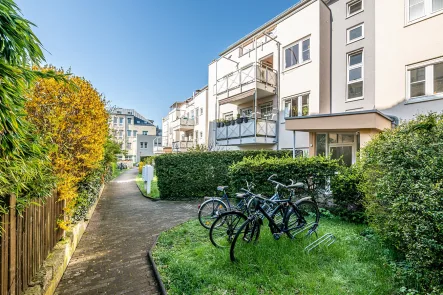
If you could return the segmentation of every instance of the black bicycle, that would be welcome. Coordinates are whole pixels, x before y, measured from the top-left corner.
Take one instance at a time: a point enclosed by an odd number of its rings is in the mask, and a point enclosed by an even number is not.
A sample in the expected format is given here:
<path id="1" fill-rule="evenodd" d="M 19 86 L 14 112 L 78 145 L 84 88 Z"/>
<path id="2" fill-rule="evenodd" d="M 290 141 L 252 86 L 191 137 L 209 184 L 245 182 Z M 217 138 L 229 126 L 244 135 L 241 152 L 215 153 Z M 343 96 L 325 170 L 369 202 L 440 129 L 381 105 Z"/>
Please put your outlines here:
<path id="1" fill-rule="evenodd" d="M 239 227 L 232 241 L 230 249 L 230 261 L 245 260 L 250 256 L 250 247 L 259 239 L 261 227 L 265 218 L 268 222 L 269 228 L 275 240 L 278 240 L 284 233 L 293 240 L 294 236 L 292 233 L 304 227 L 309 227 L 308 234 L 315 232 L 318 226 L 320 215 L 317 204 L 309 197 L 303 198 L 293 203 L 292 199 L 296 194 L 296 190 L 301 195 L 305 190 L 305 184 L 300 182 L 296 183 L 291 180 L 291 185 L 285 185 L 272 179 L 277 175 L 271 175 L 268 180 L 276 185 L 276 190 L 281 187 L 289 191 L 289 198 L 282 200 L 272 200 L 264 198 L 260 196 L 255 196 L 250 202 L 254 203 L 247 206 L 254 209 L 243 224 Z M 284 216 L 282 222 L 276 221 L 275 217 L 280 215 Z M 271 211 L 265 209 L 268 204 L 274 205 Z"/>

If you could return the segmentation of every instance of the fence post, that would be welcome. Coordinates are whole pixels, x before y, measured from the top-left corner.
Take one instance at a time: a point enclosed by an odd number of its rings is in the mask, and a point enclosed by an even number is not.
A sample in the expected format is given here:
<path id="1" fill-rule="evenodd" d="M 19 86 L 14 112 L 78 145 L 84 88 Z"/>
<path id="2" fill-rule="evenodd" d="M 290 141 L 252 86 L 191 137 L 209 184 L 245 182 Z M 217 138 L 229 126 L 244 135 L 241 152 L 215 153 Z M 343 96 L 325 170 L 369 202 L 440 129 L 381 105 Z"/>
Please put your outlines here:
<path id="1" fill-rule="evenodd" d="M 9 245 L 9 295 L 16 295 L 16 265 L 17 253 L 16 248 L 17 244 L 16 235 L 16 220 L 17 222 L 16 215 L 16 197 L 13 193 L 10 196 L 10 201 L 9 218 L 10 216 L 9 224 L 10 228 Z"/>

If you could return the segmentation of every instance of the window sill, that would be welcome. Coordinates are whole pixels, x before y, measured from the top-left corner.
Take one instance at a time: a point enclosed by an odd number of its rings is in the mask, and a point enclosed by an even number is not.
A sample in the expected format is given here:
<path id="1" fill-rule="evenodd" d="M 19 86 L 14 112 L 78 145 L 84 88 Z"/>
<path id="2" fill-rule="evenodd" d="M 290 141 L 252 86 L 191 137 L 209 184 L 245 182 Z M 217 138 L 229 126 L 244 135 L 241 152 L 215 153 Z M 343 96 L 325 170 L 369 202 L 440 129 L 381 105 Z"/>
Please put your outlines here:
<path id="1" fill-rule="evenodd" d="M 348 19 L 365 11 L 363 10 L 365 9 L 363 9 L 359 11 L 354 13 L 347 16 L 346 19 Z"/>
<path id="2" fill-rule="evenodd" d="M 306 61 L 297 65 L 295 65 L 291 67 L 287 68 L 282 71 L 282 73 L 285 73 L 298 68 L 303 66 L 312 62 L 312 60 L 307 60 L 309 61 Z"/>
<path id="3" fill-rule="evenodd" d="M 364 97 L 356 97 L 358 98 L 346 99 L 345 103 L 358 101 L 363 100 L 364 100 Z"/>
<path id="4" fill-rule="evenodd" d="M 431 101 L 443 99 L 443 93 L 441 93 L 439 94 L 431 95 L 418 97 L 412 98 L 407 99 L 407 100 L 404 105 L 418 103 L 422 102 L 426 102 Z"/>
<path id="5" fill-rule="evenodd" d="M 346 44 L 348 45 L 352 44 L 356 42 L 364 39 L 364 35 L 363 37 L 360 37 L 351 41 L 350 41 Z"/>
<path id="6" fill-rule="evenodd" d="M 404 26 L 405 27 L 407 27 L 415 24 L 426 20 L 432 18 L 441 14 L 443 14 L 443 9 L 442 9 L 422 17 L 418 19 L 416 19 L 412 21 L 407 21 Z"/>

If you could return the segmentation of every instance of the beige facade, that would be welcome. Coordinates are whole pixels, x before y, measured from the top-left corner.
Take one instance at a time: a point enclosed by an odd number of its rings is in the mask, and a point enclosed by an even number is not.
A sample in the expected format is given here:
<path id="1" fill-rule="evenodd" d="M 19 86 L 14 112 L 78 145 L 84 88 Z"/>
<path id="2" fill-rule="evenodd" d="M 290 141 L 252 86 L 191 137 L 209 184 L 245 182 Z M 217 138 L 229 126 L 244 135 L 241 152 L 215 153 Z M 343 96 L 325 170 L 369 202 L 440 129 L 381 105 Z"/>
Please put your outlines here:
<path id="1" fill-rule="evenodd" d="M 137 140 L 137 135 L 156 135 L 156 126 L 154 126 L 153 121 L 147 119 L 133 109 L 115 108 L 110 114 L 110 127 L 111 133 L 116 141 L 121 144 L 121 148 L 126 151 L 127 155 L 119 155 L 119 159 L 124 160 L 130 160 L 134 162 L 137 161 L 137 148 L 139 144 Z"/>
<path id="2" fill-rule="evenodd" d="M 192 97 L 182 102 L 177 102 L 172 105 L 167 116 L 163 118 L 162 123 L 163 136 L 162 141 L 163 149 L 170 150 L 173 152 L 183 152 L 198 145 L 208 145 L 207 136 L 208 129 L 207 118 L 207 106 L 208 100 L 207 95 L 208 91 L 207 86 L 201 89 L 196 91 Z"/>

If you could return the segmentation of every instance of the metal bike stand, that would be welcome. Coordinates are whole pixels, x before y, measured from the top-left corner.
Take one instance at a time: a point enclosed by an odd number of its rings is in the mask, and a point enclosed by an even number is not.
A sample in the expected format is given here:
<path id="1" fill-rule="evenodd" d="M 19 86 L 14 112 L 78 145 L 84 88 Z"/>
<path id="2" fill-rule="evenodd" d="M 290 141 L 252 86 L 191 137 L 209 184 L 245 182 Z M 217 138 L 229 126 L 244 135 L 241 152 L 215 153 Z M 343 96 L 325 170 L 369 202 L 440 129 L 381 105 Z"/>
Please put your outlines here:
<path id="1" fill-rule="evenodd" d="M 311 243 L 307 246 L 304 249 L 305 252 L 308 253 L 312 250 L 318 247 L 322 244 L 326 244 L 327 248 L 328 247 L 336 241 L 336 239 L 334 235 L 330 233 L 327 233 L 313 242 Z"/>
<path id="2" fill-rule="evenodd" d="M 314 232 L 318 238 L 316 230 L 312 231 L 310 231 L 310 229 L 317 223 L 313 222 L 307 224 L 301 228 L 297 230 L 292 233 L 293 238 L 295 238 L 297 235 L 306 231 L 309 230 L 308 233 L 307 232 L 306 236 L 311 236 Z M 318 223 L 317 226 L 318 228 Z"/>

